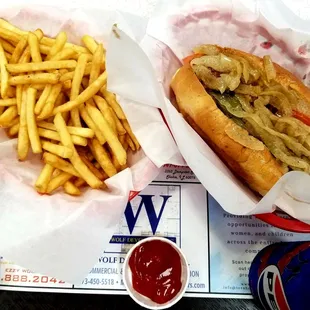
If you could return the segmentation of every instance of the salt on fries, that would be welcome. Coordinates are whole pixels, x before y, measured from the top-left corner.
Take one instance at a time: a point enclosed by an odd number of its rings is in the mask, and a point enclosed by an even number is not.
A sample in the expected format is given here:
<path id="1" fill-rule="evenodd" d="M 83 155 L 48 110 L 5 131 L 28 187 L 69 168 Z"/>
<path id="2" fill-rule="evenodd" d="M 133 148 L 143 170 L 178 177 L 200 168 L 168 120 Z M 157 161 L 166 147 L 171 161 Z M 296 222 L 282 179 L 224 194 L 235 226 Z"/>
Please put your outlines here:
<path id="1" fill-rule="evenodd" d="M 20 29 L 0 18 L 0 127 L 6 128 L 7 133 L 10 138 L 17 138 L 17 156 L 20 161 L 26 161 L 31 151 L 42 157 L 44 166 L 35 184 L 36 190 L 41 194 L 50 194 L 62 187 L 66 194 L 77 196 L 81 195 L 81 186 L 88 186 L 95 189 L 105 189 L 107 185 L 103 182 L 127 167 L 127 154 L 128 150 L 137 151 L 140 146 L 130 127 L 125 115 L 114 94 L 106 91 L 107 73 L 105 69 L 105 50 L 102 44 L 97 42 L 90 35 L 85 35 L 81 40 L 84 46 L 80 46 L 67 42 L 67 36 L 65 32 L 60 32 L 55 39 L 45 36 L 40 28 L 32 32 Z"/>

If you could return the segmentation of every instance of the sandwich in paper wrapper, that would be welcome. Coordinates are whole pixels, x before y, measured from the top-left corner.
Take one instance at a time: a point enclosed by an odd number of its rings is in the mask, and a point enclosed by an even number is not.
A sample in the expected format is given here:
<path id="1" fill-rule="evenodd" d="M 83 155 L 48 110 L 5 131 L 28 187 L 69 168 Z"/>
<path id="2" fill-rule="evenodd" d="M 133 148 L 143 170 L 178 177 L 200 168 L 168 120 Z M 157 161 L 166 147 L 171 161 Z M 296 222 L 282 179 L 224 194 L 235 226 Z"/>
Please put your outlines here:
<path id="1" fill-rule="evenodd" d="M 19 162 L 16 153 L 17 139 L 9 140 L 2 129 L 0 136 L 0 192 L 1 202 L 0 225 L 0 251 L 1 255 L 17 264 L 39 273 L 49 275 L 71 283 L 80 283 L 104 250 L 110 239 L 126 205 L 130 191 L 140 191 L 150 183 L 159 172 L 159 167 L 166 163 L 183 164 L 183 160 L 158 110 L 139 101 L 134 102 L 127 97 L 117 98 L 142 149 L 128 158 L 128 167 L 105 181 L 109 190 L 94 190 L 89 188 L 78 197 L 69 196 L 60 191 L 52 195 L 39 195 L 33 186 L 43 166 L 39 155 L 32 155 L 24 162 Z M 109 46 L 109 37 L 115 35 L 111 30 L 115 23 L 134 39 L 134 34 L 129 27 L 123 14 L 116 11 L 68 9 L 35 6 L 30 8 L 20 7 L 1 9 L 1 17 L 17 27 L 31 32 L 40 27 L 46 36 L 55 37 L 61 29 L 67 33 L 69 43 L 80 44 L 83 35 L 88 34 L 94 37 L 98 42 L 102 42 L 107 50 L 107 58 L 113 62 L 118 61 L 119 53 Z M 108 89 L 119 83 L 117 74 L 112 73 L 116 69 L 107 63 L 108 77 L 111 72 Z M 118 40 L 122 39 L 117 34 Z"/>
<path id="2" fill-rule="evenodd" d="M 217 45 L 229 49 L 221 49 L 221 53 L 230 52 L 236 57 L 247 54 L 236 52 L 234 49 L 262 57 L 269 54 L 272 60 L 287 70 L 276 69 L 286 73 L 277 75 L 288 77 L 306 93 L 310 91 L 300 82 L 296 82 L 296 77 L 306 84 L 309 77 L 309 57 L 306 44 L 310 37 L 308 33 L 290 29 L 277 29 L 262 13 L 262 8 L 256 7 L 256 12 L 251 11 L 237 1 L 171 1 L 167 3 L 163 1 L 159 3 L 154 15 L 149 22 L 147 33 L 141 45 L 151 62 L 155 70 L 149 73 L 150 81 L 155 75 L 161 87 L 154 84 L 154 88 L 159 97 L 157 106 L 161 108 L 171 131 L 186 162 L 209 192 L 210 192 L 226 211 L 238 215 L 268 213 L 274 211 L 277 206 L 294 217 L 305 222 L 310 222 L 309 174 L 299 171 L 291 171 L 286 173 L 279 168 L 280 174 L 271 169 L 271 178 L 275 175 L 272 188 L 266 191 L 262 190 L 263 198 L 250 189 L 247 183 L 259 193 L 259 186 L 255 188 L 251 182 L 244 182 L 232 172 L 217 155 L 211 147 L 195 132 L 207 125 L 201 120 L 196 131 L 184 119 L 174 106 L 174 97 L 170 86 L 180 93 L 176 94 L 179 107 L 186 104 L 184 97 L 188 99 L 188 108 L 187 112 L 194 108 L 189 103 L 196 104 L 192 99 L 196 94 L 203 97 L 208 96 L 196 76 L 196 83 L 186 77 L 178 77 L 179 72 L 184 72 L 184 67 L 176 73 L 183 65 L 181 60 L 193 53 L 193 48 L 202 44 Z M 261 169 L 269 170 L 267 163 L 280 167 L 276 159 L 272 157 L 267 149 L 263 145 L 264 151 L 268 153 L 269 159 L 262 161 Z M 140 66 L 143 57 L 141 53 L 132 58 L 135 68 Z M 263 177 L 259 184 L 268 187 L 267 181 Z M 198 57 L 190 63 L 199 63 Z M 135 86 L 138 82 L 138 73 L 136 81 L 132 81 Z M 209 123 L 211 119 L 205 118 L 205 123 Z M 250 55 L 247 59 L 258 59 Z M 178 86 L 183 83 L 183 90 Z M 288 71 L 295 75 L 293 78 Z M 278 9 L 281 14 L 281 5 Z M 182 95 L 184 100 L 182 104 Z"/>

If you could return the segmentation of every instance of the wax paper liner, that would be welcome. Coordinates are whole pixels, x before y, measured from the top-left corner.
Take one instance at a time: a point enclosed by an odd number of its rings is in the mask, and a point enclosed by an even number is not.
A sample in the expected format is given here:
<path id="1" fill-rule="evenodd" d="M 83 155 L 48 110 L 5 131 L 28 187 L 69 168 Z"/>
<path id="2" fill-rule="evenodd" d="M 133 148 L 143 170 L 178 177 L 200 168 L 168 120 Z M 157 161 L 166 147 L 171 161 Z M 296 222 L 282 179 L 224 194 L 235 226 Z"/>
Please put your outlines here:
<path id="1" fill-rule="evenodd" d="M 295 74 L 307 84 L 309 83 L 309 61 L 308 44 L 310 36 L 306 31 L 276 28 L 272 22 L 277 20 L 277 14 L 273 15 L 273 21 L 267 20 L 264 16 L 264 2 L 258 2 L 251 8 L 243 6 L 241 2 L 235 1 L 201 1 L 174 0 L 170 1 L 160 1 L 156 10 L 148 25 L 147 34 L 140 44 L 149 59 L 154 70 L 144 70 L 143 76 L 135 74 L 131 81 L 133 87 L 144 81 L 152 81 L 152 86 L 148 86 L 148 92 L 152 88 L 157 97 L 156 106 L 161 108 L 181 152 L 187 163 L 205 187 L 221 205 L 228 212 L 239 215 L 271 212 L 278 206 L 292 216 L 306 222 L 310 220 L 310 177 L 302 172 L 290 172 L 283 176 L 261 201 L 252 191 L 235 176 L 209 147 L 184 120 L 170 102 L 171 95 L 169 86 L 172 76 L 181 65 L 181 59 L 192 53 L 191 48 L 199 44 L 208 43 L 237 48 L 261 56 L 267 54 L 271 55 L 272 59 Z M 141 51 L 136 50 L 136 54 L 131 60 L 131 67 L 145 67 L 146 55 Z M 130 73 L 127 59 L 118 64 L 118 69 L 126 73 L 123 78 Z M 125 47 L 130 50 L 134 50 L 136 45 L 132 42 Z M 281 15 L 281 4 L 277 13 Z M 160 87 L 155 83 L 156 79 L 160 82 Z M 139 97 L 144 96 L 140 92 Z"/>
<path id="2" fill-rule="evenodd" d="M 16 140 L 9 140 L 2 130 L 0 136 L 0 251 L 1 255 L 17 264 L 39 273 L 46 274 L 73 283 L 80 283 L 102 253 L 107 245 L 126 205 L 130 190 L 140 191 L 150 183 L 159 172 L 159 167 L 166 163 L 181 163 L 182 159 L 174 142 L 157 109 L 133 102 L 125 97 L 119 97 L 122 107 L 143 149 L 129 158 L 129 168 L 107 180 L 109 191 L 87 190 L 79 197 L 72 197 L 60 192 L 50 196 L 37 194 L 33 185 L 43 166 L 38 156 L 32 156 L 25 162 L 17 161 Z M 128 26 L 122 12 L 90 9 L 61 9 L 53 7 L 31 6 L 31 7 L 1 8 L 1 17 L 8 20 L 13 24 L 25 30 L 42 29 L 46 35 L 54 36 L 61 30 L 66 31 L 70 42 L 80 44 L 80 38 L 85 34 L 93 35 L 99 42 L 103 42 L 108 51 L 107 57 L 113 59 L 114 51 L 109 48 L 109 38 L 112 25 L 116 24 L 134 39 L 135 35 Z M 113 66 L 108 65 L 109 71 L 113 72 Z M 109 84 L 118 83 L 117 78 Z"/>

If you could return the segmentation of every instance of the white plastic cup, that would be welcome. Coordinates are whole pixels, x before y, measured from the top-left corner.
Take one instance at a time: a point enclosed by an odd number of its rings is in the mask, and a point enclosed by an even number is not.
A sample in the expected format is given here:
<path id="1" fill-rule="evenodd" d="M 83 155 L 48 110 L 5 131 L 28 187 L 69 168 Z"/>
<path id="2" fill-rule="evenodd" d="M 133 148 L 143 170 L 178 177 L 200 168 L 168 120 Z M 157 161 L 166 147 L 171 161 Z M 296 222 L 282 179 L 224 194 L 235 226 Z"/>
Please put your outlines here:
<path id="1" fill-rule="evenodd" d="M 131 298 L 139 305 L 148 309 L 157 309 L 157 310 L 169 308 L 178 302 L 183 296 L 188 286 L 189 278 L 189 270 L 188 263 L 183 253 L 179 247 L 173 242 L 166 238 L 162 237 L 148 237 L 143 239 L 134 245 L 128 252 L 124 262 L 123 269 L 123 276 L 124 284 Z M 134 289 L 132 285 L 132 273 L 129 264 L 129 260 L 134 250 L 142 244 L 148 242 L 155 241 L 153 240 L 158 240 L 167 243 L 173 247 L 178 253 L 180 258 L 181 264 L 181 281 L 182 285 L 180 290 L 174 298 L 163 304 L 159 304 L 153 301 L 149 298 L 141 294 Z"/>

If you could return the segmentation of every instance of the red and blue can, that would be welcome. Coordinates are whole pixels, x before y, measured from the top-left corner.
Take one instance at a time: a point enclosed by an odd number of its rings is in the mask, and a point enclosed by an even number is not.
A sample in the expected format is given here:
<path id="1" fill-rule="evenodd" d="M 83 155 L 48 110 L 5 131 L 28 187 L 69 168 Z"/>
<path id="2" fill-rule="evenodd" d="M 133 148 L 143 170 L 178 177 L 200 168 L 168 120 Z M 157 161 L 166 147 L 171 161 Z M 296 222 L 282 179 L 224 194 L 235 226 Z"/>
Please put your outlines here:
<path id="1" fill-rule="evenodd" d="M 310 309 L 310 242 L 285 242 L 281 243 L 276 243 L 268 246 L 259 252 L 254 259 L 251 265 L 249 273 L 249 283 L 252 295 L 260 304 L 265 310 L 306 310 Z"/>

